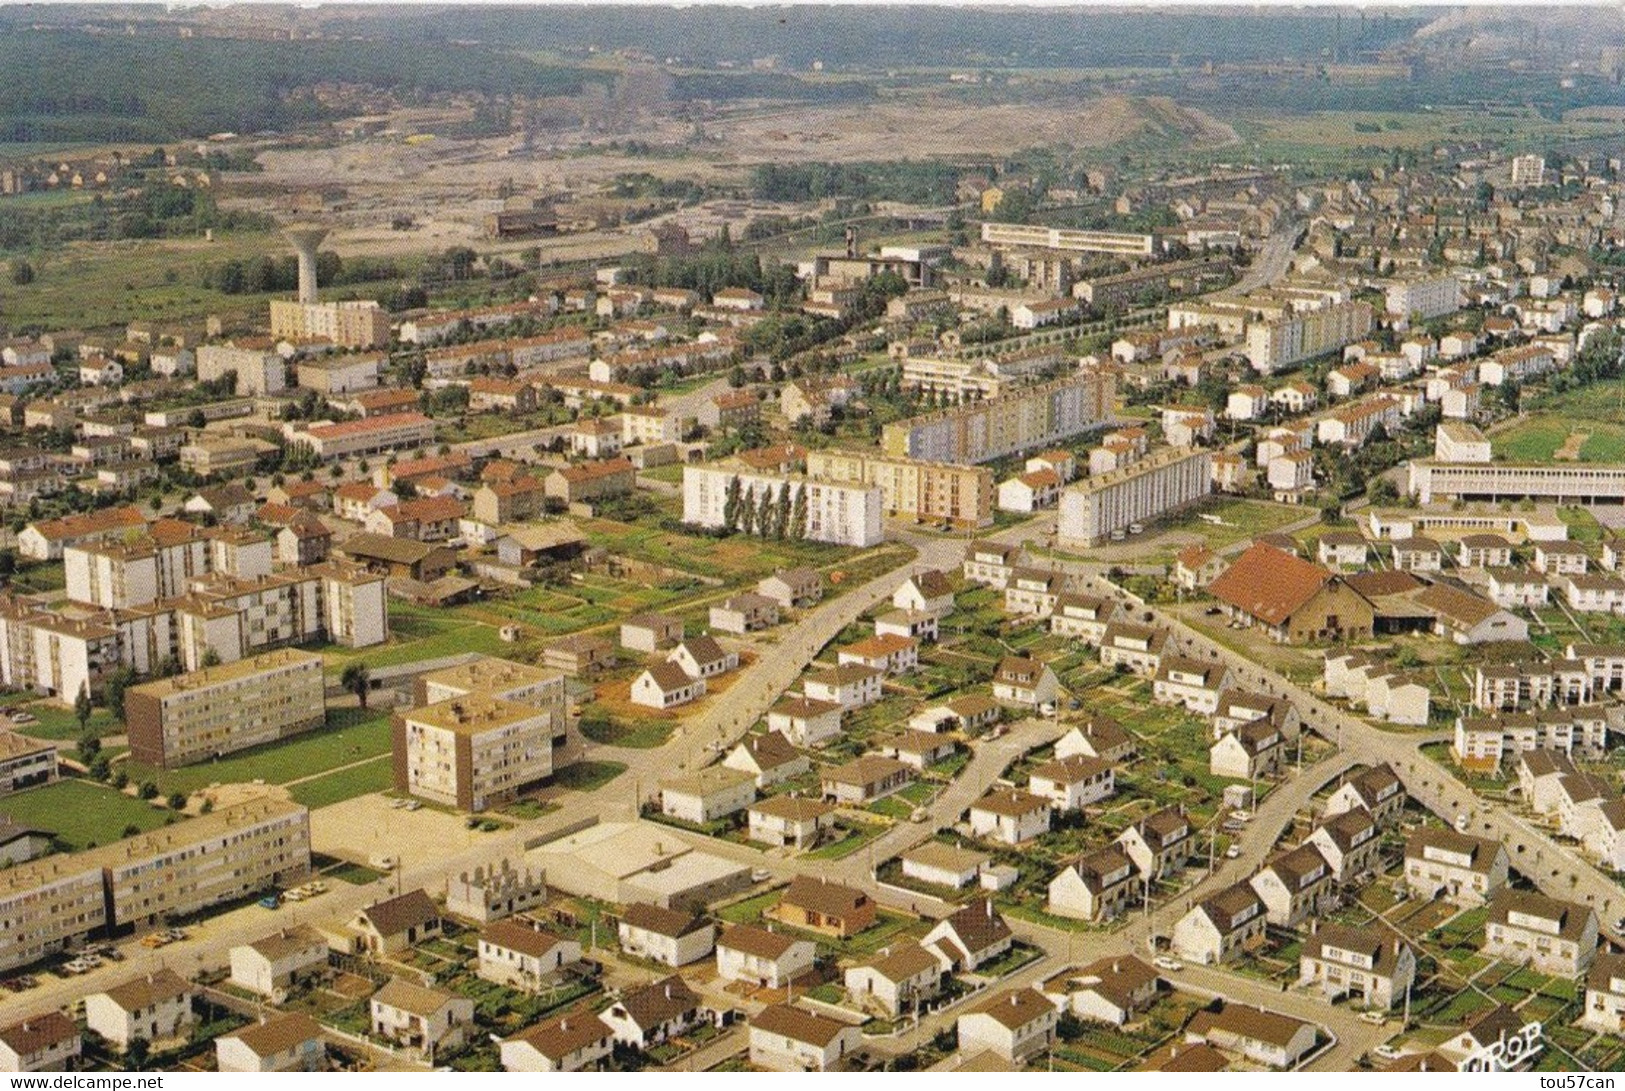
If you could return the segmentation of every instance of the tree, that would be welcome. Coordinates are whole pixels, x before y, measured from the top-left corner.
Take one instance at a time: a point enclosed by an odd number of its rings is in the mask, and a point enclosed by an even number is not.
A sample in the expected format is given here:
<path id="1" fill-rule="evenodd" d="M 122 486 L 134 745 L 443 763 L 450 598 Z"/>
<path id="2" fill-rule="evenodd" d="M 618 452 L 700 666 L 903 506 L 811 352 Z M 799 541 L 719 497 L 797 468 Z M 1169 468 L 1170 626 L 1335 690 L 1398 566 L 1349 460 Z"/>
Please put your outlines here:
<path id="1" fill-rule="evenodd" d="M 221 665 L 221 660 L 219 655 L 215 648 L 209 646 L 204 652 L 199 663 L 201 668 L 207 668 Z"/>
<path id="2" fill-rule="evenodd" d="M 134 681 L 135 673 L 128 667 L 121 667 L 109 677 L 104 687 L 103 696 L 104 704 L 115 718 L 120 720 L 124 719 L 124 699 L 128 686 Z"/>
<path id="3" fill-rule="evenodd" d="M 748 536 L 752 533 L 756 526 L 757 507 L 748 494 L 742 494 L 739 506 L 739 526 L 740 532 Z"/>
<path id="4" fill-rule="evenodd" d="M 87 684 L 83 684 L 74 701 L 74 714 L 79 724 L 82 735 L 88 728 L 88 722 L 91 717 L 93 709 L 92 703 Z"/>
<path id="5" fill-rule="evenodd" d="M 169 795 L 166 802 L 170 810 L 177 812 L 183 811 L 187 803 L 187 794 L 181 791 L 177 790 Z"/>
<path id="6" fill-rule="evenodd" d="M 807 531 L 807 520 L 808 516 L 806 488 L 797 491 L 793 503 L 790 518 L 789 537 L 796 542 L 804 539 Z"/>
<path id="7" fill-rule="evenodd" d="M 152 781 L 143 781 L 138 790 L 138 794 L 141 799 L 149 801 L 156 798 L 159 794 L 158 786 Z"/>
<path id="8" fill-rule="evenodd" d="M 789 483 L 785 482 L 781 487 L 777 498 L 774 522 L 774 537 L 781 541 L 785 539 L 790 523 L 792 509 L 791 488 Z"/>
<path id="9" fill-rule="evenodd" d="M 142 1071 L 150 1058 L 151 1052 L 151 1043 L 143 1037 L 135 1037 L 129 1042 L 125 1056 L 125 1065 L 129 1071 Z"/>
<path id="10" fill-rule="evenodd" d="M 727 486 L 723 514 L 723 529 L 725 533 L 730 534 L 734 533 L 738 527 L 740 516 L 742 485 L 740 478 L 736 475 L 730 478 Z"/>
<path id="11" fill-rule="evenodd" d="M 763 490 L 756 514 L 756 530 L 759 535 L 766 537 L 771 534 L 771 523 L 773 512 L 773 491 L 770 485 Z"/>
<path id="12" fill-rule="evenodd" d="M 80 737 L 78 744 L 78 751 L 87 762 L 98 754 L 101 749 L 101 738 L 93 732 L 87 732 Z"/>
<path id="13" fill-rule="evenodd" d="M 356 695 L 361 709 L 366 710 L 370 680 L 370 671 L 366 664 L 358 661 L 346 665 L 341 675 L 341 685 L 348 691 Z"/>

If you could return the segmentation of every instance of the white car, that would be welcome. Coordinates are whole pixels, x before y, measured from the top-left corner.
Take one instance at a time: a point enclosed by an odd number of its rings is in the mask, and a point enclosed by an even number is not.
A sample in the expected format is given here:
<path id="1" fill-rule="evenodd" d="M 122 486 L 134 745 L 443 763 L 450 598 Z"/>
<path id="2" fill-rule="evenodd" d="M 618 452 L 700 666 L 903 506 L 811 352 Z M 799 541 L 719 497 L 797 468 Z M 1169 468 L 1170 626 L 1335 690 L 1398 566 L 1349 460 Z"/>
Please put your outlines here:
<path id="1" fill-rule="evenodd" d="M 1231 844 L 1227 849 L 1225 853 L 1226 858 L 1231 859 L 1235 859 L 1241 857 L 1241 847 L 1237 844 Z"/>
<path id="2" fill-rule="evenodd" d="M 1236 821 L 1245 823 L 1253 817 L 1250 811 L 1243 809 L 1230 811 L 1228 817 Z"/>
<path id="3" fill-rule="evenodd" d="M 1388 1060 L 1398 1060 L 1404 1055 L 1388 1043 L 1382 1043 L 1375 1047 L 1372 1051 L 1375 1056 Z"/>
<path id="4" fill-rule="evenodd" d="M 1385 1024 L 1387 1020 L 1385 1015 L 1381 1012 L 1373 1010 L 1370 1010 L 1359 1013 L 1358 1017 L 1361 1021 L 1372 1025 L 1379 1026 Z"/>
<path id="5" fill-rule="evenodd" d="M 1155 967 L 1159 969 L 1171 972 L 1181 971 L 1184 967 L 1183 963 L 1166 956 L 1157 956 L 1153 961 Z"/>

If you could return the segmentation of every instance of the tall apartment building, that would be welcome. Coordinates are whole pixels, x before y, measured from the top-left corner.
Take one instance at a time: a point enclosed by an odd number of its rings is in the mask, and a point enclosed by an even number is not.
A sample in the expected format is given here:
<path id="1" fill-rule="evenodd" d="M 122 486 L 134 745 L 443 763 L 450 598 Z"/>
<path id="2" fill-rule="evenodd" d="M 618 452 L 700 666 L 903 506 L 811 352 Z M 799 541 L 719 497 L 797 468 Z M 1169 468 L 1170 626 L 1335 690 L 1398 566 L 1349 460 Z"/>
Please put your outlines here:
<path id="1" fill-rule="evenodd" d="M 501 699 L 483 690 L 392 716 L 394 779 L 397 790 L 473 813 L 515 798 L 523 788 L 552 775 L 552 716 L 535 707 Z"/>
<path id="2" fill-rule="evenodd" d="M 1368 335 L 1373 327 L 1372 307 L 1362 302 L 1332 303 L 1307 312 L 1284 314 L 1278 318 L 1247 323 L 1246 332 L 1246 352 L 1251 366 L 1261 373 L 1268 374 L 1315 356 L 1339 349 Z"/>
<path id="3" fill-rule="evenodd" d="M 1058 228 L 998 222 L 983 222 L 981 238 L 984 243 L 997 246 L 1111 254 L 1124 256 L 1151 257 L 1156 249 L 1155 235 L 1128 233 Z"/>
<path id="4" fill-rule="evenodd" d="M 272 300 L 270 304 L 271 336 L 278 340 L 324 340 L 343 348 L 364 349 L 388 347 L 391 337 L 388 313 L 375 301 L 348 301 L 305 303 L 293 300 Z"/>
<path id="5" fill-rule="evenodd" d="M 1063 363 L 1066 356 L 1054 350 L 1040 350 L 999 357 L 976 357 L 965 359 L 935 356 L 908 356 L 903 359 L 902 384 L 904 388 L 945 396 L 955 403 L 973 399 L 983 400 L 997 397 L 1033 380 L 1047 368 Z"/>
<path id="6" fill-rule="evenodd" d="M 1439 500 L 1486 500 L 1493 501 L 1535 499 L 1557 503 L 1588 504 L 1598 501 L 1625 502 L 1625 465 L 1573 463 L 1535 464 L 1455 462 L 1415 458 L 1410 462 L 1408 492 L 1423 505 Z"/>
<path id="7" fill-rule="evenodd" d="M 283 738 L 323 726 L 325 706 L 322 656 L 291 649 L 282 649 L 239 661 L 130 687 L 125 694 L 125 713 L 131 753 L 136 761 L 170 769 Z"/>
<path id="8" fill-rule="evenodd" d="M 1057 381 L 1016 390 L 1002 396 L 894 422 L 884 427 L 881 447 L 887 456 L 943 463 L 977 464 L 1033 448 L 1054 445 L 1109 421 L 1116 391 L 1113 374 L 1104 370 L 1089 370 Z"/>
<path id="9" fill-rule="evenodd" d="M 546 712 L 550 718 L 555 768 L 559 765 L 559 750 L 568 740 L 568 703 L 565 674 L 557 670 L 494 657 L 481 657 L 469 662 L 426 673 L 418 677 L 415 686 L 416 705 L 428 705 L 484 692 L 503 700 L 534 707 Z"/>
<path id="10" fill-rule="evenodd" d="M 1511 184 L 1515 186 L 1539 186 L 1544 183 L 1546 170 L 1544 157 L 1537 154 L 1528 154 L 1515 157 L 1511 160 L 1510 175 Z"/>
<path id="11" fill-rule="evenodd" d="M 1453 313 L 1461 308 L 1462 298 L 1460 283 L 1454 276 L 1444 276 L 1391 283 L 1385 291 L 1385 310 L 1389 315 L 1404 319 L 1419 315 L 1423 320 Z"/>
<path id="12" fill-rule="evenodd" d="M 112 927 L 147 928 L 276 886 L 297 884 L 310 874 L 309 812 L 304 806 L 280 800 L 264 798 L 217 809 L 211 813 L 82 853 L 103 868 Z"/>
<path id="13" fill-rule="evenodd" d="M 919 461 L 905 458 L 889 458 L 861 452 L 826 449 L 807 452 L 807 475 L 818 480 L 879 487 L 887 514 L 925 521 L 945 520 L 962 527 L 982 527 L 994 521 L 995 485 L 991 470 L 970 466 Z"/>
<path id="14" fill-rule="evenodd" d="M 324 640 L 356 648 L 382 643 L 389 635 L 385 577 L 349 562 L 333 561 L 241 581 L 220 573 L 194 579 L 184 595 L 124 609 L 102 611 L 90 617 L 65 616 L 25 599 L 0 596 L 0 684 L 71 702 L 83 688 L 95 693 L 111 672 L 124 665 L 139 675 L 151 675 L 167 657 L 187 671 L 199 669 L 211 649 L 223 664 L 281 646 Z"/>
<path id="15" fill-rule="evenodd" d="M 755 471 L 741 467 L 714 464 L 685 466 L 683 485 L 683 522 L 710 529 L 724 527 L 730 481 L 739 479 L 743 501 L 758 505 L 763 494 L 771 491 L 775 499 L 785 488 L 791 490 L 792 505 L 798 495 L 805 495 L 806 514 L 805 536 L 808 540 L 861 547 L 877 544 L 883 539 L 884 498 L 880 487 L 818 481 L 806 477 Z"/>
<path id="16" fill-rule="evenodd" d="M 157 925 L 165 916 L 183 916 L 283 883 L 300 881 L 310 870 L 308 810 L 298 804 L 262 799 L 229 806 L 149 833 L 78 853 L 55 855 L 0 871 L 0 971 L 26 965 L 110 927 Z"/>
<path id="17" fill-rule="evenodd" d="M 1083 480 L 1062 493 L 1057 534 L 1064 541 L 1098 544 L 1116 531 L 1128 529 L 1132 524 L 1147 522 L 1198 501 L 1212 492 L 1212 455 L 1209 451 L 1166 449 L 1118 470 Z"/>
<path id="18" fill-rule="evenodd" d="M 193 579 L 218 571 L 243 580 L 271 574 L 275 549 L 272 539 L 246 528 L 203 528 L 178 520 L 165 518 L 149 526 L 143 534 L 67 547 L 63 551 L 65 590 L 70 600 L 111 609 L 127 609 L 186 594 Z"/>
<path id="19" fill-rule="evenodd" d="M 235 393 L 241 395 L 261 395 L 279 392 L 286 388 L 286 363 L 277 353 L 263 349 L 225 345 L 202 345 L 197 349 L 196 362 L 197 379 L 201 382 L 219 381 L 229 373 L 235 374 Z"/>

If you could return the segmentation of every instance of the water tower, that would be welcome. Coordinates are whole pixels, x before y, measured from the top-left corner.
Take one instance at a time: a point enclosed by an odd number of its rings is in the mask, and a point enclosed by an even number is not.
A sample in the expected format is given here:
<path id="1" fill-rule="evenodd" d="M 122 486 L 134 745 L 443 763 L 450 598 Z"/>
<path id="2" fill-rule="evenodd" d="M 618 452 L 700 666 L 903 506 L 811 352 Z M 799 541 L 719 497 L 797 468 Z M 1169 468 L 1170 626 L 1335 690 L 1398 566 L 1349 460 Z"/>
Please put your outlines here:
<path id="1" fill-rule="evenodd" d="M 298 225 L 282 229 L 284 234 L 294 246 L 298 255 L 298 301 L 303 304 L 312 304 L 318 302 L 317 267 L 317 248 L 330 232 L 327 228 L 309 225 Z"/>

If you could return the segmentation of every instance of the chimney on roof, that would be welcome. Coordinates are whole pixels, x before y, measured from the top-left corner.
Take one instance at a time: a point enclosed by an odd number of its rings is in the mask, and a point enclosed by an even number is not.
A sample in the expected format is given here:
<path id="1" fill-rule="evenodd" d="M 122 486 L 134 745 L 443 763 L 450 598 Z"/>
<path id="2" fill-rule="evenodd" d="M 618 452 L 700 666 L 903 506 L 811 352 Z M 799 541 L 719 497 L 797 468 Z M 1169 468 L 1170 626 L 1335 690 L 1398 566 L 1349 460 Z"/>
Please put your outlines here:
<path id="1" fill-rule="evenodd" d="M 672 988 L 669 982 L 665 985 L 664 992 L 664 996 L 668 1001 L 672 999 Z"/>

